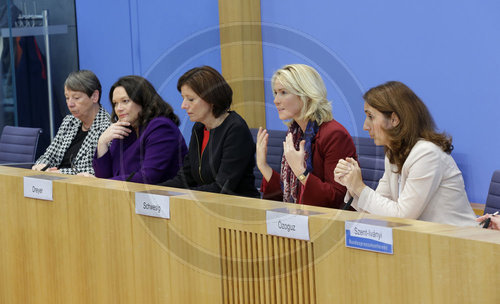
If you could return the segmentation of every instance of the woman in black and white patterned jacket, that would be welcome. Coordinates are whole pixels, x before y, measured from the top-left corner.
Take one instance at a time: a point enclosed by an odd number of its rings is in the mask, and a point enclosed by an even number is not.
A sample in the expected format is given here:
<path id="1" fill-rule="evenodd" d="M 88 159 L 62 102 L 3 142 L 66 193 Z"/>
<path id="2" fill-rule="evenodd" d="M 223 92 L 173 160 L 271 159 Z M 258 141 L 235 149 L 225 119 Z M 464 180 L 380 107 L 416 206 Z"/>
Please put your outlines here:
<path id="1" fill-rule="evenodd" d="M 101 84 L 97 77 L 93 72 L 86 70 L 82 70 L 70 73 L 65 82 L 64 88 L 67 105 L 71 114 L 65 117 L 54 139 L 43 155 L 38 159 L 32 169 L 53 172 L 68 174 L 89 173 L 94 175 L 94 170 L 92 166 L 92 161 L 97 145 L 98 140 L 100 136 L 110 125 L 110 116 L 102 107 L 100 103 L 101 91 Z"/>

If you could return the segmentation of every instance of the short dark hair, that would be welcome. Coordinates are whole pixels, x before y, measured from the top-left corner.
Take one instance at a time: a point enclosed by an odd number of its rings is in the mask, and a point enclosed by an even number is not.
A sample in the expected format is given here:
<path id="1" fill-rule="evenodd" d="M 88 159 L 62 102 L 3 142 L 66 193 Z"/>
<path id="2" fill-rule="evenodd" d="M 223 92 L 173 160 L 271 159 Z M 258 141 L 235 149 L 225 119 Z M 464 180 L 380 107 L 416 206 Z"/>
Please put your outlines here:
<path id="1" fill-rule="evenodd" d="M 116 114 L 112 100 L 114 90 L 118 87 L 123 87 L 131 101 L 141 106 L 142 108 L 138 118 L 138 127 L 144 127 L 154 118 L 162 116 L 171 119 L 178 127 L 180 123 L 178 116 L 174 112 L 172 106 L 162 99 L 153 86 L 148 80 L 140 76 L 132 75 L 122 77 L 112 85 L 109 94 L 109 99 L 113 109 L 111 117 L 112 122 L 118 121 L 118 117 Z"/>
<path id="2" fill-rule="evenodd" d="M 99 93 L 98 102 L 100 104 L 101 95 L 102 91 L 101 84 L 97 77 L 92 71 L 88 70 L 82 70 L 78 71 L 74 71 L 69 74 L 65 81 L 64 86 L 66 88 L 73 91 L 83 92 L 90 98 L 96 89 Z"/>
<path id="3" fill-rule="evenodd" d="M 191 69 L 185 73 L 179 78 L 177 86 L 178 91 L 180 92 L 182 86 L 186 85 L 190 88 L 206 102 L 213 105 L 212 113 L 216 118 L 229 110 L 232 102 L 232 89 L 220 73 L 210 66 L 202 66 Z"/>

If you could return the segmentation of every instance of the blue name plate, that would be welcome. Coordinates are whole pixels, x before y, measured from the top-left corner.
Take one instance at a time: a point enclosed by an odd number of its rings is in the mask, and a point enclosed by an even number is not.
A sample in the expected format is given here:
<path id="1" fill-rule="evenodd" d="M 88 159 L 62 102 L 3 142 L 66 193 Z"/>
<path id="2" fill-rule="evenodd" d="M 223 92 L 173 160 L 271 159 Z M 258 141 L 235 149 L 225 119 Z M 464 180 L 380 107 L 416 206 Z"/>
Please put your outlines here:
<path id="1" fill-rule="evenodd" d="M 345 222 L 345 243 L 347 247 L 376 252 L 389 254 L 393 254 L 393 233 L 392 228 L 396 226 L 404 226 L 404 224 L 391 223 L 386 221 L 370 219 L 362 219 L 358 220 Z"/>

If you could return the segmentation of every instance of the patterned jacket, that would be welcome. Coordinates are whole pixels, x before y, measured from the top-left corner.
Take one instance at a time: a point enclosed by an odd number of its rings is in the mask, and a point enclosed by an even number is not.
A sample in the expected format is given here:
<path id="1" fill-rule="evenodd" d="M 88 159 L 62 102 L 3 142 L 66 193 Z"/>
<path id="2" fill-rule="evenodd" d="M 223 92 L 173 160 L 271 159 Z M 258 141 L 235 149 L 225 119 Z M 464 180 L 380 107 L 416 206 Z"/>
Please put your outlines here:
<path id="1" fill-rule="evenodd" d="M 86 172 L 94 174 L 94 170 L 92 166 L 93 156 L 97 147 L 98 140 L 100 136 L 110 125 L 110 116 L 101 106 L 91 126 L 89 131 L 82 144 L 82 145 L 77 154 L 73 159 L 73 163 L 77 173 Z M 83 123 L 72 115 L 67 115 L 64 119 L 55 137 L 45 152 L 36 162 L 36 164 L 48 164 L 52 167 L 56 167 L 60 165 L 65 153 Z M 71 168 L 63 168 L 59 170 L 65 174 L 75 174 Z"/>

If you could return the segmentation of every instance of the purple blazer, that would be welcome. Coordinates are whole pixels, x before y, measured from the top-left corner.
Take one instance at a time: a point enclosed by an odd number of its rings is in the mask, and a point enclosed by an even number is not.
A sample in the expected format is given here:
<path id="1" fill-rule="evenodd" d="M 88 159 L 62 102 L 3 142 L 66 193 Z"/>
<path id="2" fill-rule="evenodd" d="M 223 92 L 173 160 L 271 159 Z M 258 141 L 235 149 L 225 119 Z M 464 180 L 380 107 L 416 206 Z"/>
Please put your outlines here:
<path id="1" fill-rule="evenodd" d="M 108 152 L 101 157 L 97 159 L 97 152 L 94 154 L 93 165 L 96 177 L 113 179 L 118 180 L 126 180 L 134 172 L 133 176 L 129 181 L 150 184 L 156 184 L 160 182 L 174 177 L 182 165 L 184 157 L 187 152 L 187 148 L 183 137 L 178 127 L 170 119 L 163 117 L 158 117 L 151 120 L 147 126 L 141 130 L 138 139 L 135 132 L 131 132 L 128 137 L 122 140 L 116 139 L 112 141 Z"/>

